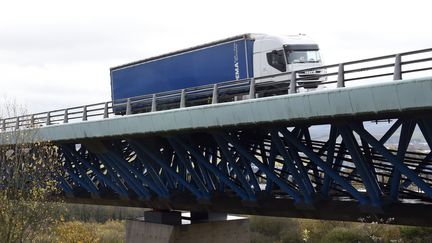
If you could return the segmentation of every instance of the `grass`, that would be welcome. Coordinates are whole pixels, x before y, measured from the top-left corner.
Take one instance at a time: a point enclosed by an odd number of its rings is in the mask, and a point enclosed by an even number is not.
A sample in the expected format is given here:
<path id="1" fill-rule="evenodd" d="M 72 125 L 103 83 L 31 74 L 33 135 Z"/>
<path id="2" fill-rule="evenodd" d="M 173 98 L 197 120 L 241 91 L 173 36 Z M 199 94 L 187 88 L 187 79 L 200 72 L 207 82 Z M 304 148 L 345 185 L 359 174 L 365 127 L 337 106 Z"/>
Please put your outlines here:
<path id="1" fill-rule="evenodd" d="M 283 243 L 306 242 L 318 243 L 359 242 L 432 242 L 432 228 L 400 226 L 376 224 L 369 224 L 349 222 L 326 221 L 302 219 L 279 218 L 250 216 L 251 243 Z M 50 235 L 46 235 L 35 242 L 49 242 L 70 243 L 74 242 L 91 243 L 120 243 L 125 242 L 125 220 L 109 220 L 104 223 L 73 221 L 67 222 L 63 222 L 53 229 Z"/>
<path id="2" fill-rule="evenodd" d="M 121 243 L 125 242 L 125 221 L 121 220 L 110 220 L 104 223 L 88 222 L 76 221 L 62 222 L 53 228 L 49 233 L 39 236 L 34 242 L 52 243 L 56 242 L 57 243 Z"/>

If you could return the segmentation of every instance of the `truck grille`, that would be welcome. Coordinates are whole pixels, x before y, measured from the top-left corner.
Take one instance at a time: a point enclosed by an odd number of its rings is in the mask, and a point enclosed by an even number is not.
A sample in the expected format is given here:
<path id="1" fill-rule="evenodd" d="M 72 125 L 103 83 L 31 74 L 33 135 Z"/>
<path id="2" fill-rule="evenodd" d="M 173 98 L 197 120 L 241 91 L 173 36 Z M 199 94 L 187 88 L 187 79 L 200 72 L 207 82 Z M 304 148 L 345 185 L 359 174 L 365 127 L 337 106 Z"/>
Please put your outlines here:
<path id="1" fill-rule="evenodd" d="M 301 71 L 297 72 L 298 74 L 298 79 L 301 80 L 319 80 L 320 78 L 319 74 L 322 72 L 319 70 L 312 70 L 310 71 Z"/>

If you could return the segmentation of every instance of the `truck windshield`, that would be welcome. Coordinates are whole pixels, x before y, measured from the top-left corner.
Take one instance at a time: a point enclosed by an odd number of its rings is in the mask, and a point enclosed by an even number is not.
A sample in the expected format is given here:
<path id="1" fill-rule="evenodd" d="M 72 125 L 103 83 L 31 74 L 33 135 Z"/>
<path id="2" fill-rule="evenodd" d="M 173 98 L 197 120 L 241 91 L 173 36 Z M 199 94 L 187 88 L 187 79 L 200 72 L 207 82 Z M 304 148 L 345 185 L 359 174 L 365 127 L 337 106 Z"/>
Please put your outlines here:
<path id="1" fill-rule="evenodd" d="M 303 63 L 317 63 L 321 61 L 320 54 L 319 56 L 319 51 L 315 50 L 286 50 L 287 60 L 288 60 L 288 64 Z"/>

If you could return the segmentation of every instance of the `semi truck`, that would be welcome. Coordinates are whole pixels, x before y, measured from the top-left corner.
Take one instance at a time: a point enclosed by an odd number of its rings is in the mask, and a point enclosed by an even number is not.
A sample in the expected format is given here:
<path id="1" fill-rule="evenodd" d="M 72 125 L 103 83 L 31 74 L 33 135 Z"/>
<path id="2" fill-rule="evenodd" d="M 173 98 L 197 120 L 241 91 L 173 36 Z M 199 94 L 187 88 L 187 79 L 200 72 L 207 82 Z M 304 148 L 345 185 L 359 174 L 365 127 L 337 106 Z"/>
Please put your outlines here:
<path id="1" fill-rule="evenodd" d="M 288 78 L 276 75 L 296 70 L 322 66 L 318 45 L 304 35 L 296 35 L 280 36 L 264 34 L 244 34 L 229 38 L 145 59 L 115 67 L 110 69 L 111 83 L 111 94 L 113 100 L 123 99 L 137 96 L 212 84 L 228 81 L 262 77 L 268 78 L 255 79 L 257 83 L 271 80 L 276 82 Z M 319 70 L 304 72 L 298 71 L 300 81 L 312 87 L 316 86 L 320 81 Z"/>

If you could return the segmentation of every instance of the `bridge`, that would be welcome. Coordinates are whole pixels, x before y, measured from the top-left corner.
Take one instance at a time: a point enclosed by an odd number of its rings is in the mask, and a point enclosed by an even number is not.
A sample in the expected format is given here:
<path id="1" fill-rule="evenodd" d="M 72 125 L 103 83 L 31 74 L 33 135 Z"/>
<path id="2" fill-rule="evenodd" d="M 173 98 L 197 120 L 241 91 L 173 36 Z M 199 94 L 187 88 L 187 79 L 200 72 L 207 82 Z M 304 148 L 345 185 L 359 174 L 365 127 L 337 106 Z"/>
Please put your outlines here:
<path id="1" fill-rule="evenodd" d="M 67 201 L 82 203 L 135 206 L 159 209 L 231 213 L 341 220 L 382 219 L 392 223 L 422 225 L 431 225 L 432 209 L 432 97 L 432 48 L 285 73 L 286 81 L 273 82 L 275 75 L 174 91 L 9 118 L 0 120 L 0 145 L 15 144 L 12 133 L 35 130 L 35 135 L 25 142 L 52 141 L 59 147 L 65 174 L 59 181 Z M 314 69 L 326 70 L 321 75 L 324 81 L 315 89 L 311 90 L 303 74 Z M 414 145 L 420 141 L 426 148 L 418 149 Z"/>

